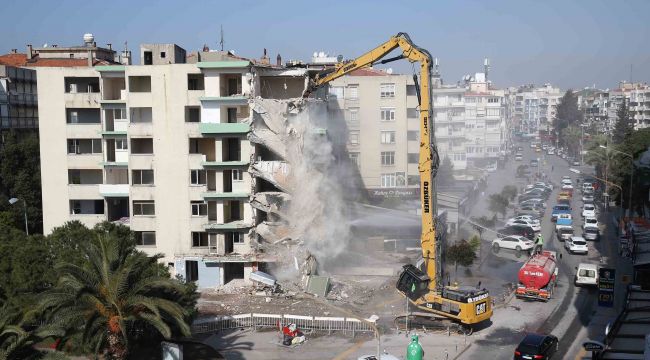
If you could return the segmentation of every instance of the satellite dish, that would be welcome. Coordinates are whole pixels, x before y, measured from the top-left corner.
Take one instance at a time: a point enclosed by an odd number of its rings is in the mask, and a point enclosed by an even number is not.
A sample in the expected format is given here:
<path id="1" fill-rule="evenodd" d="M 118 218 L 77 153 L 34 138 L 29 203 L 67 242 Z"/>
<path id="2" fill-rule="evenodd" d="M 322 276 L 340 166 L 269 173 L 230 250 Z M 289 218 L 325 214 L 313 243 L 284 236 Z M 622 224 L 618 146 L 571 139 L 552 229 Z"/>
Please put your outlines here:
<path id="1" fill-rule="evenodd" d="M 393 73 L 393 69 L 392 68 L 388 68 L 386 71 L 386 73 L 391 74 Z"/>
<path id="2" fill-rule="evenodd" d="M 343 61 L 343 55 L 338 55 L 337 58 L 337 62 L 339 62 L 339 63 Z"/>
<path id="3" fill-rule="evenodd" d="M 317 58 L 318 56 L 318 52 L 314 52 L 313 55 L 314 58 Z"/>
<path id="4" fill-rule="evenodd" d="M 47 48 L 48 46 L 47 42 L 46 44 L 45 42 L 43 45 L 43 48 Z"/>

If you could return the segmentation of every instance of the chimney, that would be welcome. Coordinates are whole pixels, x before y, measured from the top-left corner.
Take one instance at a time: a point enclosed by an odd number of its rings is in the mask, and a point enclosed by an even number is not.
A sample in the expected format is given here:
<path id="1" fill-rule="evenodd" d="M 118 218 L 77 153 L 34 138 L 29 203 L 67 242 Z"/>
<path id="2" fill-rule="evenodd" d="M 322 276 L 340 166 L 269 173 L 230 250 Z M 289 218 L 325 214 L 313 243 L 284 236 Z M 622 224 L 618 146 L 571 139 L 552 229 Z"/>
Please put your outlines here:
<path id="1" fill-rule="evenodd" d="M 270 64 L 270 60 L 268 56 L 267 55 L 267 50 L 265 47 L 263 50 L 263 55 L 260 60 L 261 63 L 264 64 Z"/>
<path id="2" fill-rule="evenodd" d="M 108 49 L 112 51 L 112 44 L 111 43 L 107 43 Z"/>
<path id="3" fill-rule="evenodd" d="M 28 60 L 32 59 L 33 55 L 33 48 L 31 44 L 28 44 L 27 46 L 27 50 L 26 54 L 27 60 Z"/>
<path id="4" fill-rule="evenodd" d="M 276 65 L 278 66 L 282 66 L 282 59 L 280 54 L 278 53 L 277 57 L 276 58 Z"/>
<path id="5" fill-rule="evenodd" d="M 93 65 L 93 53 L 91 49 L 88 50 L 88 56 L 87 54 L 88 60 L 88 67 L 92 67 Z"/>
<path id="6" fill-rule="evenodd" d="M 11 53 L 13 54 L 17 54 L 17 49 L 11 49 Z"/>

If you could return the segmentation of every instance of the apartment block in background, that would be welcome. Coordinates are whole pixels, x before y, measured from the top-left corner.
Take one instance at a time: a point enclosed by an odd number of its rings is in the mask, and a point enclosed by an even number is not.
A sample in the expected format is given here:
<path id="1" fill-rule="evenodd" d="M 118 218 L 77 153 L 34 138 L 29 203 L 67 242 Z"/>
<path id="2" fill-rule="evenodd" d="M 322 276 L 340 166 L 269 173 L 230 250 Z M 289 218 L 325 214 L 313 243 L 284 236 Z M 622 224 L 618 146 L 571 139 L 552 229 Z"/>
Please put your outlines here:
<path id="1" fill-rule="evenodd" d="M 406 192 L 409 187 L 416 198 L 415 189 L 419 189 L 419 174 L 418 170 L 419 152 L 419 117 L 417 96 L 412 76 L 393 74 L 389 71 L 373 69 L 361 69 L 330 83 L 329 106 L 331 110 L 343 112 L 348 129 L 348 150 L 351 160 L 357 164 L 362 180 L 371 197 L 374 192 L 380 193 L 384 190 L 399 188 Z"/>
<path id="2" fill-rule="evenodd" d="M 38 113 L 37 96 L 36 73 L 34 70 L 4 65 L 0 65 L 0 134 L 5 131 L 12 130 L 30 130 L 35 131 L 38 127 Z"/>
<path id="3" fill-rule="evenodd" d="M 150 65 L 119 65 L 67 68 L 39 68 L 37 73 L 41 116 L 40 139 L 42 167 L 44 229 L 46 234 L 69 220 L 78 220 L 90 227 L 105 220 L 127 225 L 135 232 L 139 249 L 149 254 L 163 253 L 165 262 L 188 281 L 196 281 L 200 288 L 214 288 L 235 279 L 248 279 L 249 274 L 273 259 L 257 251 L 254 227 L 258 221 L 249 200 L 255 191 L 255 181 L 248 171 L 251 161 L 261 156 L 247 138 L 249 130 L 249 100 L 254 97 L 291 97 L 299 95 L 304 87 L 304 71 L 292 71 L 219 52 L 205 53 L 200 62 L 187 65 L 176 45 L 148 45 L 143 46 L 140 53 L 155 52 L 158 58 L 175 59 L 176 63 L 163 63 L 153 58 Z"/>

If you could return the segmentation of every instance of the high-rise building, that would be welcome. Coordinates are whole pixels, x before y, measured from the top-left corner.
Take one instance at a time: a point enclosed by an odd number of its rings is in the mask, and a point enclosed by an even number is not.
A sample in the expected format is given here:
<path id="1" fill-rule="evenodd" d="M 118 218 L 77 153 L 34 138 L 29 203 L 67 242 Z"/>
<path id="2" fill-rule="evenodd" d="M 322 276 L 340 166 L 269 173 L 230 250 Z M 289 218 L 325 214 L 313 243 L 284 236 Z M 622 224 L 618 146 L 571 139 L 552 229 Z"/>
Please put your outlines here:
<path id="1" fill-rule="evenodd" d="M 254 228 L 259 221 L 249 199 L 260 187 L 249 171 L 249 165 L 264 158 L 264 149 L 248 140 L 251 112 L 248 101 L 254 98 L 285 98 L 301 96 L 305 83 L 305 69 L 291 69 L 234 56 L 224 52 L 205 52 L 198 63 L 189 64 L 180 56 L 159 53 L 168 49 L 180 54 L 175 45 L 145 45 L 142 52 L 152 51 L 151 64 L 162 63 L 152 57 L 174 59 L 178 62 L 155 65 L 109 65 L 89 67 L 37 68 L 39 96 L 44 228 L 46 234 L 68 221 L 77 220 L 90 227 L 105 220 L 127 225 L 135 232 L 138 248 L 149 254 L 163 253 L 165 262 L 188 281 L 196 281 L 200 289 L 222 285 L 233 279 L 244 278 L 271 259 L 257 251 Z"/>
<path id="2" fill-rule="evenodd" d="M 539 130 L 549 130 L 552 126 L 552 122 L 555 115 L 556 107 L 562 95 L 560 89 L 546 83 L 543 87 L 537 87 L 530 85 L 522 86 L 515 90 L 509 91 L 508 98 L 508 102 L 509 112 L 514 129 L 519 132 L 530 137 L 539 138 Z"/>
<path id="3" fill-rule="evenodd" d="M 34 130 L 38 128 L 38 112 L 37 97 L 36 74 L 35 70 L 4 65 L 0 65 L 0 135 L 3 131 L 12 130 Z"/>

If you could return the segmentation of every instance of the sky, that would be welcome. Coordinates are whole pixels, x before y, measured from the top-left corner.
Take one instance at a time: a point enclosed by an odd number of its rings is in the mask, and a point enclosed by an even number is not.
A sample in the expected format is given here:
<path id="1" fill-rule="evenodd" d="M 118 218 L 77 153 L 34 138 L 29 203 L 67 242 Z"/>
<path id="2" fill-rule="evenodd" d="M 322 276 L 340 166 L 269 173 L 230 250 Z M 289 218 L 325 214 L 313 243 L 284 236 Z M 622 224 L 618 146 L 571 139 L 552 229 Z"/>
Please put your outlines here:
<path id="1" fill-rule="evenodd" d="M 441 73 L 445 83 L 454 83 L 464 75 L 483 71 L 483 58 L 488 57 L 491 63 L 490 78 L 496 87 L 551 83 L 564 89 L 589 87 L 616 88 L 620 80 L 650 82 L 650 1 L 550 0 L 454 0 L 367 1 L 363 0 L 297 1 L 234 0 L 228 1 L 132 1 L 5 0 L 0 8 L 4 15 L 0 27 L 0 53 L 6 53 L 15 47 L 24 53 L 27 44 L 81 45 L 83 33 L 93 33 L 99 47 L 111 42 L 114 48 L 123 48 L 125 40 L 136 55 L 140 43 L 175 43 L 189 51 L 200 49 L 205 43 L 212 49 L 219 49 L 220 27 L 224 28 L 225 48 L 245 57 L 258 58 L 266 47 L 273 61 L 279 52 L 284 60 L 295 59 L 308 61 L 315 50 L 352 59 L 377 46 L 398 32 L 408 32 L 415 43 L 439 59 Z M 412 73 L 412 65 L 394 62 L 390 65 L 399 73 Z"/>

